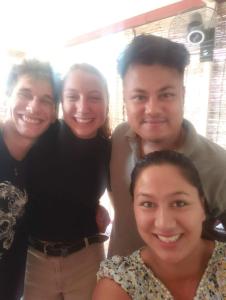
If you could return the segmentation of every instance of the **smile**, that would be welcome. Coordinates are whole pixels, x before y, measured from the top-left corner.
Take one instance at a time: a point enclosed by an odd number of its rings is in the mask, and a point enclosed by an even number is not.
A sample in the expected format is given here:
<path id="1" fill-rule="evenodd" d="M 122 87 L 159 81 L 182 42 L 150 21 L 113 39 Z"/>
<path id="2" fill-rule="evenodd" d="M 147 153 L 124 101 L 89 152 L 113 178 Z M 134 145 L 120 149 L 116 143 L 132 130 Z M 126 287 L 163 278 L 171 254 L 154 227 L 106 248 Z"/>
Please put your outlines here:
<path id="1" fill-rule="evenodd" d="M 181 236 L 181 234 L 179 234 L 168 237 L 160 235 L 156 235 L 158 234 L 154 235 L 161 241 L 167 243 L 171 243 L 177 241 Z"/>
<path id="2" fill-rule="evenodd" d="M 146 119 L 142 122 L 148 124 L 161 124 L 167 122 L 165 120 L 159 119 Z"/>
<path id="3" fill-rule="evenodd" d="M 41 120 L 37 118 L 29 117 L 25 115 L 22 115 L 21 118 L 25 123 L 36 124 L 40 124 L 41 122 Z"/>
<path id="4" fill-rule="evenodd" d="M 86 124 L 91 123 L 94 119 L 95 118 L 81 117 L 74 117 L 74 118 L 77 123 Z"/>

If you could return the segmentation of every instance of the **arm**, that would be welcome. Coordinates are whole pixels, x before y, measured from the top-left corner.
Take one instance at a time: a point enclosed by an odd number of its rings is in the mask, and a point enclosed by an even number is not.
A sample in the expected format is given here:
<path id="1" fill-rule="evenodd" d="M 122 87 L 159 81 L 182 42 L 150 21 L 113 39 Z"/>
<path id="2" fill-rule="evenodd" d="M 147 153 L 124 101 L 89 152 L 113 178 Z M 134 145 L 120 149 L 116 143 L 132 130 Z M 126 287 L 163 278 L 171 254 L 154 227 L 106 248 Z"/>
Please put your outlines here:
<path id="1" fill-rule="evenodd" d="M 110 224 L 111 220 L 109 214 L 107 210 L 104 206 L 100 205 L 99 205 L 96 212 L 96 222 L 100 233 L 105 233 L 107 226 Z"/>
<path id="2" fill-rule="evenodd" d="M 116 283 L 113 280 L 106 278 L 99 280 L 94 291 L 93 295 L 92 300 L 101 300 L 105 299 L 110 300 L 131 300 L 131 297 Z"/>

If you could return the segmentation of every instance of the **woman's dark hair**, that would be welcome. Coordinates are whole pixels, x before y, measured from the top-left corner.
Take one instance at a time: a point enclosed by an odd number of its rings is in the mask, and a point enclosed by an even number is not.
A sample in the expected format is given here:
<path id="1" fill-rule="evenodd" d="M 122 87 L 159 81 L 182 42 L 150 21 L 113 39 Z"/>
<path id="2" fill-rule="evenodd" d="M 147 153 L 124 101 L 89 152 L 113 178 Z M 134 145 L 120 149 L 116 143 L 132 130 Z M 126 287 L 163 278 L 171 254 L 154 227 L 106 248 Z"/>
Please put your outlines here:
<path id="1" fill-rule="evenodd" d="M 85 63 L 79 63 L 81 64 L 76 64 L 72 65 L 64 77 L 63 81 L 63 85 L 62 92 L 64 88 L 64 85 L 68 77 L 71 73 L 71 72 L 79 70 L 92 74 L 98 77 L 98 78 L 102 83 L 106 93 L 107 97 L 108 106 L 109 104 L 109 94 L 108 89 L 107 82 L 105 78 L 99 70 L 93 66 L 89 64 Z M 108 115 L 105 121 L 105 122 L 98 131 L 100 135 L 101 135 L 106 138 L 109 138 L 111 135 L 111 131 L 109 121 L 109 117 Z"/>
<path id="2" fill-rule="evenodd" d="M 130 192 L 133 199 L 134 195 L 134 191 L 137 180 L 142 171 L 150 166 L 155 166 L 169 164 L 178 168 L 185 179 L 193 186 L 197 189 L 199 195 L 203 202 L 203 206 L 206 214 L 206 219 L 203 224 L 203 228 L 202 237 L 208 239 L 212 239 L 225 240 L 225 235 L 222 235 L 215 231 L 215 224 L 217 219 L 211 216 L 206 199 L 204 192 L 199 174 L 196 168 L 190 159 L 182 154 L 175 151 L 169 150 L 163 150 L 161 151 L 156 151 L 148 154 L 143 158 L 137 162 L 132 172 L 131 177 Z"/>
<path id="3" fill-rule="evenodd" d="M 118 72 L 123 79 L 130 65 L 135 64 L 151 65 L 158 64 L 176 69 L 179 73 L 183 74 L 186 66 L 189 64 L 189 58 L 190 56 L 188 51 L 183 44 L 174 42 L 168 39 L 153 35 L 143 35 L 136 36 L 132 41 L 120 55 L 118 59 Z"/>

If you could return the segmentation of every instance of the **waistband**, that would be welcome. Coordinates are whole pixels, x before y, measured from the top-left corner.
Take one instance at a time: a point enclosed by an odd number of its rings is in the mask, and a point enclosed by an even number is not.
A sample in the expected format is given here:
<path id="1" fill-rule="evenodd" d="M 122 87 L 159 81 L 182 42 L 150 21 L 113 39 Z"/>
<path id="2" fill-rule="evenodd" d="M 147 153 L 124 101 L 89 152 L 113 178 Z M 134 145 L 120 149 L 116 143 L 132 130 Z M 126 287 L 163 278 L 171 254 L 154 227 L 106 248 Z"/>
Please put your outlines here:
<path id="1" fill-rule="evenodd" d="M 66 256 L 82 249 L 89 246 L 90 245 L 96 243 L 101 243 L 107 240 L 108 236 L 104 234 L 99 234 L 91 236 L 75 241 L 69 242 L 59 242 L 43 241 L 30 236 L 29 241 L 29 245 L 33 247 L 35 249 L 47 255 L 52 256 Z"/>

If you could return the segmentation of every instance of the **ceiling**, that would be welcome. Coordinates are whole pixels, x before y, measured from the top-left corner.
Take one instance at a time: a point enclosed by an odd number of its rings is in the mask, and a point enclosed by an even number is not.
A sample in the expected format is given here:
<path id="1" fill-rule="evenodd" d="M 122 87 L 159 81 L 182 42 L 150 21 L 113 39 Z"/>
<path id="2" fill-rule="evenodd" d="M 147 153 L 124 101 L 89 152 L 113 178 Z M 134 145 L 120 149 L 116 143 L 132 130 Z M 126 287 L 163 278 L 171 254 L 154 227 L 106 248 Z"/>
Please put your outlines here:
<path id="1" fill-rule="evenodd" d="M 143 13 L 181 1 L 175 0 L 116 0 L 112 1 L 106 0 L 24 0 L 17 1 L 13 0 L 8 0 L 0 2 L 0 16 L 1 48 L 21 50 L 28 53 L 33 51 L 38 48 L 44 48 L 48 51 L 52 51 L 56 47 L 62 47 L 69 40 L 78 36 L 122 20 L 130 18 Z"/>

